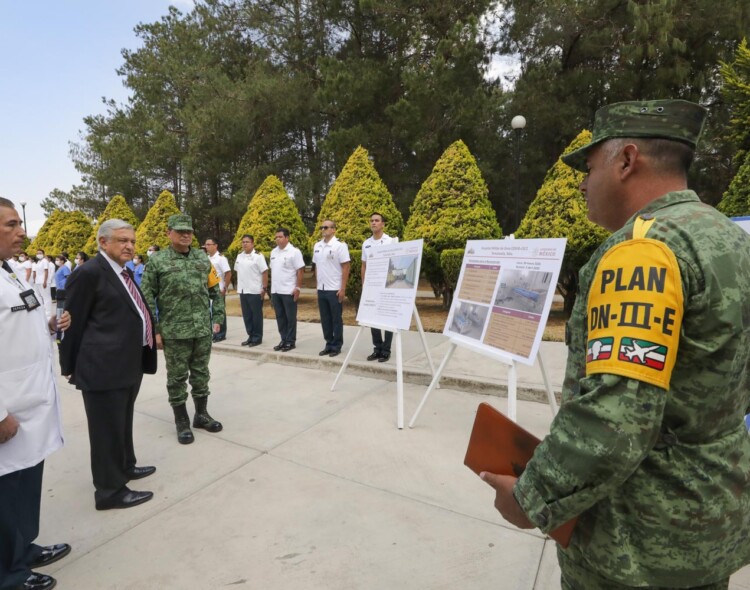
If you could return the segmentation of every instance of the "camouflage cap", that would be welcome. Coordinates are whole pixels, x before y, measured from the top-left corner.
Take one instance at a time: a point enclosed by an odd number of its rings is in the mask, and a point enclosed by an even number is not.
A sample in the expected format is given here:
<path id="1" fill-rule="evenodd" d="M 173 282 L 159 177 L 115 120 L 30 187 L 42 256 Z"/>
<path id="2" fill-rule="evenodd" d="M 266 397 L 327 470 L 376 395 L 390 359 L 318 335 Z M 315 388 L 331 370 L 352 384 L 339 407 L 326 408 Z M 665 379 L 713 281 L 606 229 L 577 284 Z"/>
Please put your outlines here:
<path id="1" fill-rule="evenodd" d="M 191 216 L 184 214 L 173 214 L 168 219 L 168 229 L 176 230 L 181 231 L 193 231 L 192 220 Z"/>
<path id="2" fill-rule="evenodd" d="M 620 137 L 637 138 L 661 138 L 683 142 L 695 149 L 707 111 L 704 107 L 685 100 L 653 100 L 615 103 L 603 107 L 596 111 L 591 143 L 584 146 L 562 157 L 564 163 L 578 170 L 586 172 L 587 168 L 585 160 L 590 150 L 596 145 L 608 139 Z"/>

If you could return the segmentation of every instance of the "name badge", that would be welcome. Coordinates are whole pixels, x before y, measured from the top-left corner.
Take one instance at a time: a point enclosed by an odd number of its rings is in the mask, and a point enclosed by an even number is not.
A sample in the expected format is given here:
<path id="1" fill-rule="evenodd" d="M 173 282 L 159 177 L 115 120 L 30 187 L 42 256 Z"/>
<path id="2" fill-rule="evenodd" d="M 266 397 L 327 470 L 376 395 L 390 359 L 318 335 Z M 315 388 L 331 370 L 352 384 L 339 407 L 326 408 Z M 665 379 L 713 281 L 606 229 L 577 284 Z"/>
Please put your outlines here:
<path id="1" fill-rule="evenodd" d="M 37 308 L 41 305 L 34 291 L 31 289 L 20 293 L 20 297 L 25 309 L 28 311 L 31 311 Z"/>

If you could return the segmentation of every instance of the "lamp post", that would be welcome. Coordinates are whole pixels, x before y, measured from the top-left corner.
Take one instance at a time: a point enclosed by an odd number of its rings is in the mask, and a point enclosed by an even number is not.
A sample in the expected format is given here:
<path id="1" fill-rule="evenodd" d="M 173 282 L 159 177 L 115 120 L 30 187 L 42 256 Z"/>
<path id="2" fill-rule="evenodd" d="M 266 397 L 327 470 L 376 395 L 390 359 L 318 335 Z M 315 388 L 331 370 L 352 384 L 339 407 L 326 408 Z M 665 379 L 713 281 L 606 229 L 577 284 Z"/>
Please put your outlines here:
<path id="1" fill-rule="evenodd" d="M 521 134 L 526 125 L 526 118 L 520 115 L 515 115 L 511 121 L 511 126 L 514 131 L 515 138 L 514 142 L 515 144 L 516 184 L 514 210 L 514 222 L 516 231 L 520 225 L 520 217 L 519 208 L 520 198 L 521 156 Z"/>
<path id="2" fill-rule="evenodd" d="M 23 228 L 26 233 L 28 231 L 26 221 L 25 212 L 25 208 L 27 204 L 28 203 L 24 201 L 19 203 L 20 204 L 22 208 L 23 224 Z"/>

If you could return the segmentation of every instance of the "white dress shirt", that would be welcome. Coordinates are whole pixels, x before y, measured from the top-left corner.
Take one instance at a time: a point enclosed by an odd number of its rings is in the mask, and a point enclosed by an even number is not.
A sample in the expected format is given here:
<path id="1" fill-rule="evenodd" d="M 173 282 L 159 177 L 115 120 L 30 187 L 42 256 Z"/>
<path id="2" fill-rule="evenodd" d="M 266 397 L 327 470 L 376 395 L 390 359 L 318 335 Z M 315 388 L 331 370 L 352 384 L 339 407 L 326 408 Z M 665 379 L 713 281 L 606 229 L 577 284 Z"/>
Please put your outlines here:
<path id="1" fill-rule="evenodd" d="M 327 243 L 324 239 L 316 243 L 314 247 L 313 262 L 316 266 L 315 273 L 316 271 L 317 290 L 337 291 L 342 288 L 341 284 L 343 275 L 342 264 L 350 262 L 350 257 L 348 247 L 346 243 L 340 241 L 337 237 L 333 236 Z"/>
<path id="2" fill-rule="evenodd" d="M 271 290 L 272 294 L 289 294 L 293 295 L 297 286 L 297 271 L 305 266 L 303 257 L 300 250 L 290 243 L 283 249 L 276 247 L 272 250 L 270 258 L 271 282 Z"/>
<path id="3" fill-rule="evenodd" d="M 268 266 L 264 256 L 253 249 L 251 253 L 240 252 L 235 260 L 234 270 L 237 272 L 237 291 L 241 294 L 262 294 L 263 285 L 262 274 L 268 270 Z"/>

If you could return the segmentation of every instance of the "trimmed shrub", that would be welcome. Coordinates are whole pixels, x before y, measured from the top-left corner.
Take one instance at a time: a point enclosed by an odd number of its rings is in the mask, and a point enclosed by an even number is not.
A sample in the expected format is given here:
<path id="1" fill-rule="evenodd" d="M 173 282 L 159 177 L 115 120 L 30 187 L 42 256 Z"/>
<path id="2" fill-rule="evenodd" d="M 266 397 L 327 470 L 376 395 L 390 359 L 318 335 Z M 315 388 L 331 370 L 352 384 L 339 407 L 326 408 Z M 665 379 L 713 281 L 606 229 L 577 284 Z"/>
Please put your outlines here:
<path id="1" fill-rule="evenodd" d="M 717 209 L 729 217 L 744 216 L 750 215 L 750 151 L 748 151 L 745 156 L 743 161 L 718 205 Z"/>
<path id="2" fill-rule="evenodd" d="M 440 264 L 439 254 L 446 249 L 463 248 L 468 239 L 497 239 L 502 237 L 502 232 L 488 196 L 488 189 L 474 158 L 463 141 L 458 140 L 446 149 L 421 187 L 412 204 L 404 236 L 405 240 L 424 238 L 426 247 L 433 249 L 437 255 L 423 256 L 423 268 L 436 294 L 443 296 L 444 307 L 448 307 L 449 296 Z"/>
<path id="3" fill-rule="evenodd" d="M 56 210 L 49 217 L 35 239 L 30 245 L 30 249 L 34 254 L 36 250 L 43 249 L 47 255 L 56 255 L 65 250 L 69 253 L 81 250 L 86 242 L 91 232 L 92 222 L 82 211 L 62 211 Z"/>
<path id="4" fill-rule="evenodd" d="M 305 259 L 309 261 L 310 251 L 308 244 L 308 234 L 296 205 L 286 192 L 280 180 L 275 175 L 270 175 L 264 181 L 250 200 L 247 210 L 242 219 L 234 239 L 224 254 L 234 259 L 241 250 L 241 236 L 245 234 L 253 235 L 256 250 L 267 255 L 276 245 L 274 239 L 276 230 L 279 226 L 286 227 L 290 232 L 290 242 L 301 250 Z"/>
<path id="5" fill-rule="evenodd" d="M 28 248 L 28 252 L 32 257 L 36 254 L 36 250 L 51 251 L 54 244 L 53 238 L 56 227 L 64 218 L 64 212 L 56 208 L 47 218 Z"/>
<path id="6" fill-rule="evenodd" d="M 312 235 L 309 239 L 310 252 L 314 244 L 321 239 L 319 228 L 323 221 L 329 219 L 334 221 L 337 226 L 336 237 L 351 247 L 361 248 L 365 239 L 371 236 L 369 225 L 369 217 L 374 212 L 382 213 L 386 221 L 386 233 L 391 236 L 401 236 L 404 228 L 402 216 L 395 204 L 390 193 L 370 160 L 367 150 L 359 146 L 352 154 L 331 187 L 323 203 Z"/>
<path id="7" fill-rule="evenodd" d="M 448 306 L 451 304 L 459 276 L 464 255 L 465 249 L 447 249 L 442 251 L 440 255 L 440 265 L 448 294 Z"/>
<path id="8" fill-rule="evenodd" d="M 112 219 L 121 219 L 131 224 L 137 231 L 139 221 L 125 199 L 121 194 L 116 194 L 110 201 L 105 209 L 99 217 L 83 249 L 89 256 L 95 255 L 98 250 L 98 245 L 96 239 L 97 232 L 100 225 L 105 221 Z"/>
<path id="9" fill-rule="evenodd" d="M 571 313 L 578 286 L 578 272 L 609 234 L 606 230 L 588 220 L 588 208 L 579 187 L 584 174 L 568 166 L 559 159 L 548 172 L 542 185 L 530 206 L 516 233 L 516 238 L 567 238 L 567 243 L 557 287 L 564 299 L 566 312 Z M 564 151 L 564 155 L 590 142 L 592 133 L 584 129 Z"/>
<path id="10" fill-rule="evenodd" d="M 162 248 L 169 247 L 171 243 L 167 235 L 168 227 L 168 220 L 170 216 L 181 213 L 171 192 L 166 190 L 162 191 L 154 204 L 149 210 L 143 221 L 138 227 L 136 231 L 136 251 L 139 253 L 145 253 L 150 246 L 155 244 Z M 199 245 L 196 237 L 194 233 L 192 246 L 196 247 Z"/>
<path id="11" fill-rule="evenodd" d="M 345 291 L 346 297 L 357 306 L 358 306 L 361 299 L 362 289 L 361 264 L 361 250 L 349 250 L 351 262 L 350 267 L 350 272 Z"/>

